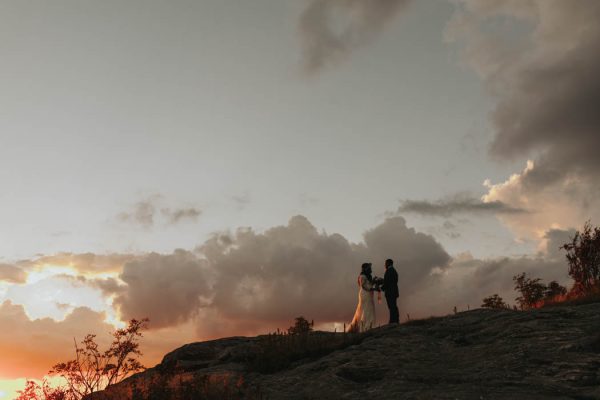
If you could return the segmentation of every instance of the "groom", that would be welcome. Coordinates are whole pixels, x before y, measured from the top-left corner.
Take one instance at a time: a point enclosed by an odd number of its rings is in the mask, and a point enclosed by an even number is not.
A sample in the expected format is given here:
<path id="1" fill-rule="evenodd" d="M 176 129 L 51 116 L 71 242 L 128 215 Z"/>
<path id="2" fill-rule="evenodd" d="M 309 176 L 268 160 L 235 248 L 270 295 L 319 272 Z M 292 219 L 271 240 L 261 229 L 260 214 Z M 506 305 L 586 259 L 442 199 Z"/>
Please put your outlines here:
<path id="1" fill-rule="evenodd" d="M 399 311 L 397 305 L 397 298 L 399 297 L 398 284 L 398 275 L 393 265 L 393 260 L 388 258 L 385 262 L 385 269 L 384 280 L 383 284 L 382 289 L 385 293 L 386 300 L 389 311 L 389 323 L 399 323 Z"/>

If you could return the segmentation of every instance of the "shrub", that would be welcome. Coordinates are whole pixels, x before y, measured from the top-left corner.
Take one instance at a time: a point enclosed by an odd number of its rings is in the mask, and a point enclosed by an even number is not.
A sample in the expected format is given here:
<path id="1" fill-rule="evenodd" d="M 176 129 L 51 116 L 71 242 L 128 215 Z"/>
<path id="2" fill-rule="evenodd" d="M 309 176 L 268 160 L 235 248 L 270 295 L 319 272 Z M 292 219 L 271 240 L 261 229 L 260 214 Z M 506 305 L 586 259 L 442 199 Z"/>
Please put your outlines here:
<path id="1" fill-rule="evenodd" d="M 52 388 L 46 380 L 43 381 L 41 385 L 33 381 L 28 380 L 24 389 L 20 391 L 18 391 L 19 395 L 15 400 L 76 400 L 77 398 L 70 390 L 64 387 L 58 387 Z"/>
<path id="2" fill-rule="evenodd" d="M 485 308 L 498 309 L 510 309 L 510 307 L 503 300 L 498 294 L 494 294 L 483 299 L 483 303 L 482 303 L 481 307 Z"/>
<path id="3" fill-rule="evenodd" d="M 567 288 L 561 285 L 556 281 L 551 281 L 546 288 L 545 297 L 546 301 L 552 301 L 554 300 L 563 298 L 567 293 Z"/>
<path id="4" fill-rule="evenodd" d="M 589 221 L 584 224 L 582 231 L 577 231 L 569 243 L 564 244 L 561 248 L 567 251 L 566 257 L 569 264 L 569 274 L 574 281 L 574 285 L 573 289 L 576 295 L 586 294 L 593 291 L 600 281 L 600 227 L 592 227 Z"/>
<path id="5" fill-rule="evenodd" d="M 519 292 L 520 296 L 516 298 L 516 301 L 522 310 L 534 308 L 541 304 L 545 296 L 547 289 L 546 285 L 540 283 L 541 279 L 539 278 L 532 279 L 527 277 L 526 273 L 522 273 L 513 277 L 513 281 L 515 282 L 515 290 Z"/>
<path id="6" fill-rule="evenodd" d="M 295 318 L 295 324 L 289 328 L 288 329 L 288 334 L 292 335 L 305 334 L 311 332 L 313 329 L 314 322 L 311 323 L 302 316 Z"/>
<path id="7" fill-rule="evenodd" d="M 113 340 L 109 348 L 101 352 L 95 340 L 96 335 L 87 335 L 79 345 L 75 342 L 75 359 L 56 364 L 48 374 L 63 377 L 67 383 L 67 391 L 75 399 L 79 399 L 89 394 L 103 389 L 109 385 L 117 383 L 134 373 L 144 369 L 137 358 L 142 354 L 139 348 L 139 339 L 142 335 L 141 331 L 146 328 L 148 319 L 138 320 L 132 319 L 124 329 L 118 329 L 112 334 Z M 53 400 L 45 396 L 38 399 Z"/>

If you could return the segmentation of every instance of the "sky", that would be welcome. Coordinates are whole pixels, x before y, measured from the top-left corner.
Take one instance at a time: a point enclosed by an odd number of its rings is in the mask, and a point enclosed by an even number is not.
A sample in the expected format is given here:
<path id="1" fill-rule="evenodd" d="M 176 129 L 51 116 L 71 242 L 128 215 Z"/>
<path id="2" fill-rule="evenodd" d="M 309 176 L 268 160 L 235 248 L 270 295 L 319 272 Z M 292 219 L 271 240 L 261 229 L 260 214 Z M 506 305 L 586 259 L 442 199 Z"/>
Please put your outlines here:
<path id="1" fill-rule="evenodd" d="M 0 0 L 0 323 L 15 328 L 0 334 L 0 399 L 10 398 L 25 378 L 41 378 L 55 362 L 70 358 L 72 337 L 108 332 L 131 318 L 151 318 L 142 346 L 145 365 L 152 366 L 167 352 L 188 342 L 241 334 L 252 335 L 287 327 L 298 314 L 314 320 L 323 329 L 336 329 L 352 318 L 356 304 L 356 278 L 362 262 L 373 261 L 376 276 L 383 273 L 383 260 L 393 257 L 399 270 L 401 315 L 430 316 L 478 306 L 484 296 L 497 293 L 513 303 L 512 276 L 521 272 L 569 284 L 564 256 L 557 248 L 588 220 L 600 220 L 600 139 L 598 57 L 600 4 L 593 0 L 453 0 L 255 0 L 242 2 L 209 0 L 144 1 Z M 377 310 L 380 322 L 386 318 L 383 304 Z"/>

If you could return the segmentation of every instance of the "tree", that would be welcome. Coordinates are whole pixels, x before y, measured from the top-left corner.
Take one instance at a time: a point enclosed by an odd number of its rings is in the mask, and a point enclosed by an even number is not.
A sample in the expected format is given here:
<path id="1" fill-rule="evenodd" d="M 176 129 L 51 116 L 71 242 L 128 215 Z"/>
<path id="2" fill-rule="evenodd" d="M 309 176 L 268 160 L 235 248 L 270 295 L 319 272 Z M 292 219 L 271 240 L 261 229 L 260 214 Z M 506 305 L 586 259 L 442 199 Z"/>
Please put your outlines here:
<path id="1" fill-rule="evenodd" d="M 569 265 L 569 274 L 574 281 L 574 290 L 580 294 L 589 293 L 595 289 L 600 281 L 600 227 L 596 227 L 592 228 L 591 222 L 587 220 L 581 232 L 577 231 L 569 243 L 565 244 L 559 248 L 566 250 L 566 255 Z"/>
<path id="2" fill-rule="evenodd" d="M 567 288 L 561 285 L 556 281 L 551 281 L 548 285 L 546 289 L 545 295 L 545 299 L 551 301 L 566 295 L 567 293 Z"/>
<path id="3" fill-rule="evenodd" d="M 494 294 L 483 299 L 483 303 L 482 303 L 481 307 L 485 308 L 498 309 L 509 309 L 510 307 L 503 300 L 498 294 Z"/>
<path id="4" fill-rule="evenodd" d="M 75 400 L 77 399 L 70 390 L 63 387 L 58 387 L 52 388 L 46 380 L 43 381 L 41 385 L 33 381 L 28 380 L 24 389 L 20 391 L 18 391 L 19 395 L 15 400 Z"/>
<path id="5" fill-rule="evenodd" d="M 302 316 L 295 318 L 295 323 L 293 327 L 288 328 L 288 334 L 292 335 L 295 334 L 304 334 L 308 333 L 313 330 L 313 327 L 314 323 L 312 323 L 307 320 Z"/>
<path id="6" fill-rule="evenodd" d="M 515 282 L 515 290 L 521 294 L 516 300 L 522 310 L 533 308 L 539 305 L 544 298 L 548 287 L 542 283 L 540 283 L 541 279 L 539 278 L 532 279 L 527 277 L 526 272 L 513 277 L 513 281 Z"/>
<path id="7" fill-rule="evenodd" d="M 142 335 L 142 330 L 147 328 L 148 319 L 138 320 L 132 319 L 126 328 L 115 330 L 112 334 L 113 340 L 109 348 L 101 352 L 95 340 L 96 335 L 89 334 L 82 341 L 79 346 L 75 340 L 75 359 L 62 363 L 56 364 L 49 373 L 63 377 L 67 383 L 68 391 L 75 399 L 79 399 L 86 395 L 103 389 L 108 386 L 119 382 L 130 375 L 144 369 L 138 359 L 142 354 L 139 348 L 139 339 Z M 51 399 L 44 397 L 48 400 L 70 400 L 68 399 Z"/>

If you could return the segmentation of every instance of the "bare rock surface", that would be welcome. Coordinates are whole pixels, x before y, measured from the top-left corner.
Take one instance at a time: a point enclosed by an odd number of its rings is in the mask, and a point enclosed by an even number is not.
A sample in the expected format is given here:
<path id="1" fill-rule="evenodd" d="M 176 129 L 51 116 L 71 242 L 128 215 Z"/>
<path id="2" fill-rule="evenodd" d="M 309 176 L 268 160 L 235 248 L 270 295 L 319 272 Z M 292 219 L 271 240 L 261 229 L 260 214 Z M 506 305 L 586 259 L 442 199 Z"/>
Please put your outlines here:
<path id="1" fill-rule="evenodd" d="M 524 312 L 517 311 L 479 309 L 445 317 L 427 319 L 375 329 L 359 343 L 316 358 L 309 358 L 298 361 L 282 371 L 266 374 L 248 371 L 248 363 L 258 352 L 260 338 L 237 337 L 186 345 L 166 355 L 159 365 L 89 397 L 96 400 L 127 399 L 216 399 L 220 398 L 279 399 L 548 399 L 600 399 L 600 303 L 576 306 L 560 306 Z"/>

